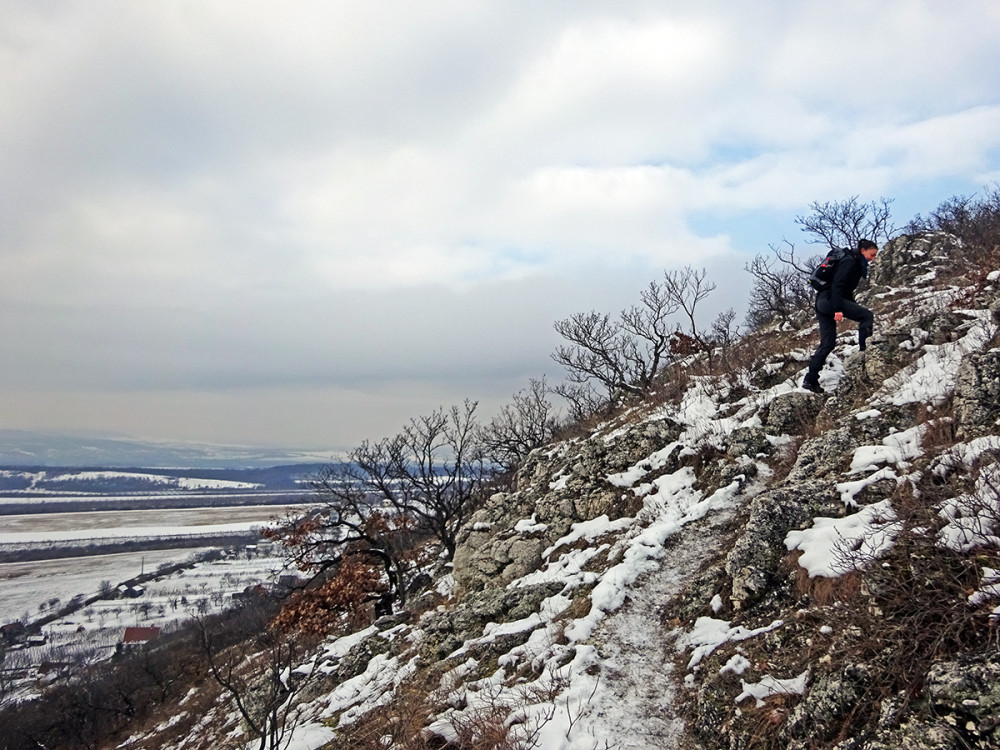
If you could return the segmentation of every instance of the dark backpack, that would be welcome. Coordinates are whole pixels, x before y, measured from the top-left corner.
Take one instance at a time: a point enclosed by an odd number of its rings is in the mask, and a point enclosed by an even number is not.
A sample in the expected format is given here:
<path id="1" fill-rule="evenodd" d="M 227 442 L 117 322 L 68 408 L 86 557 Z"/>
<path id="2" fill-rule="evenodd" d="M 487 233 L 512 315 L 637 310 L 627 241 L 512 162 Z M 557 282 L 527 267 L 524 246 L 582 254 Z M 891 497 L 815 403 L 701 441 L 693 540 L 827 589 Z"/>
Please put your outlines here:
<path id="1" fill-rule="evenodd" d="M 846 256 L 848 251 L 842 248 L 834 248 L 818 266 L 817 266 L 808 279 L 807 283 L 818 291 L 822 291 L 828 288 L 833 278 L 837 263 Z"/>

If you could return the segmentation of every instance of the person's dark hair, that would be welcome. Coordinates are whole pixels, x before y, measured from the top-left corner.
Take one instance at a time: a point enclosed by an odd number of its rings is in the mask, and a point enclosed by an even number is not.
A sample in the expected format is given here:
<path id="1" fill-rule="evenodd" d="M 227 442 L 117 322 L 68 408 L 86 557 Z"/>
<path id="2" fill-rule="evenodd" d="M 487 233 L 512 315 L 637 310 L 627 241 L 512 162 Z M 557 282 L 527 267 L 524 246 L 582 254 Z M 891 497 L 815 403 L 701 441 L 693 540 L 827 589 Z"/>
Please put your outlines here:
<path id="1" fill-rule="evenodd" d="M 859 240 L 857 249 L 859 251 L 867 249 L 878 249 L 877 244 L 870 240 L 864 239 Z"/>

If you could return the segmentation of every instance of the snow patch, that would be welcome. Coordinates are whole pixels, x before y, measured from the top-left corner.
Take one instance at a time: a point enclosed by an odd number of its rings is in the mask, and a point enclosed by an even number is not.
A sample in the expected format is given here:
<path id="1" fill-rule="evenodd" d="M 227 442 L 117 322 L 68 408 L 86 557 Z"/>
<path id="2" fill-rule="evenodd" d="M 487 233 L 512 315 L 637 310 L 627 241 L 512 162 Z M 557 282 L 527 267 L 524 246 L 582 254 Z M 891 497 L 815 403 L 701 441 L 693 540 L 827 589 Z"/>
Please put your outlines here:
<path id="1" fill-rule="evenodd" d="M 788 679 L 778 679 L 766 674 L 758 683 L 747 683 L 741 680 L 743 692 L 734 700 L 738 703 L 748 698 L 754 698 L 758 707 L 763 706 L 766 698 L 776 695 L 787 694 L 795 694 L 802 695 L 805 691 L 809 674 L 807 670 L 796 677 Z"/>
<path id="2" fill-rule="evenodd" d="M 692 655 L 688 663 L 688 669 L 694 668 L 706 657 L 719 647 L 728 642 L 743 641 L 761 634 L 775 630 L 785 624 L 780 620 L 776 620 L 767 626 L 751 630 L 742 626 L 730 627 L 731 622 L 703 616 L 697 619 L 691 631 L 679 637 L 677 643 L 678 651 L 693 648 Z"/>
<path id="3" fill-rule="evenodd" d="M 901 527 L 889 500 L 863 507 L 859 512 L 841 518 L 816 517 L 813 521 L 813 528 L 788 532 L 784 541 L 787 550 L 802 550 L 798 563 L 808 572 L 809 577 L 837 577 L 861 567 L 890 549 Z"/>

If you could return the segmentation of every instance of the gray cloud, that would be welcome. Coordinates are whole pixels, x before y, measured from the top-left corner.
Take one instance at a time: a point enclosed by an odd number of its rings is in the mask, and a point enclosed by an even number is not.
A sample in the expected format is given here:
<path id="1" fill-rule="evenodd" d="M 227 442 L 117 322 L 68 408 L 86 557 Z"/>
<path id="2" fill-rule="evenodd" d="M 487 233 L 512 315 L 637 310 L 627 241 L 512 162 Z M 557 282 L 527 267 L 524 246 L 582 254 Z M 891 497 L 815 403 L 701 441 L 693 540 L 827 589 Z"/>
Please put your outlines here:
<path id="1" fill-rule="evenodd" d="M 998 176 L 1000 9 L 981 4 L 880 6 L 853 0 L 826 3 L 617 3 L 287 3 L 239 2 L 139 4 L 113 0 L 51 4 L 2 0 L 0 4 L 0 214 L 5 284 L 0 292 L 3 425 L 16 428 L 96 427 L 158 437 L 341 446 L 396 426 L 419 410 L 471 396 L 493 406 L 551 366 L 552 320 L 583 309 L 618 310 L 665 267 L 706 264 L 721 287 L 710 314 L 744 299 L 746 258 L 796 229 L 791 219 L 812 200 L 895 195 L 900 211 L 929 210 L 923 200 L 974 191 Z"/>

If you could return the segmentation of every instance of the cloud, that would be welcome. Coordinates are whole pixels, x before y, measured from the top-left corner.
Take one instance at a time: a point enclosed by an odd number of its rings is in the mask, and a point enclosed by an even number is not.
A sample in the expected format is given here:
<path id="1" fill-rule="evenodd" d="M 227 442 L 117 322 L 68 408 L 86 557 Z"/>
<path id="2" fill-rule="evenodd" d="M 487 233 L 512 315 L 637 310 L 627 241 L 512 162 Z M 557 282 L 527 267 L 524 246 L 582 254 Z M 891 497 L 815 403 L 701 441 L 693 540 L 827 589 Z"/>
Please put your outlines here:
<path id="1" fill-rule="evenodd" d="M 844 0 L 824 4 L 707 2 L 533 3 L 292 2 L 132 3 L 110 0 L 50 4 L 10 0 L 0 3 L 0 222 L 6 284 L 0 294 L 4 367 L 0 382 L 18 405 L 7 417 L 25 428 L 63 413 L 83 427 L 140 420 L 147 435 L 169 422 L 176 438 L 185 393 L 199 394 L 188 411 L 217 415 L 198 419 L 197 430 L 268 434 L 305 392 L 348 415 L 329 434 L 356 434 L 357 403 L 397 423 L 410 402 L 390 396 L 383 383 L 423 384 L 436 398 L 510 394 L 516 381 L 551 367 L 552 320 L 584 309 L 618 310 L 665 267 L 710 266 L 731 303 L 741 298 L 744 259 L 793 230 L 791 219 L 813 200 L 923 194 L 938 184 L 971 192 L 997 174 L 1000 8 L 972 3 L 945 7 L 911 0 L 886 5 Z M 258 406 L 237 419 L 235 404 L 250 393 Z M 68 408 L 101 393 L 101 409 Z M 143 393 L 161 406 L 142 410 Z"/>

